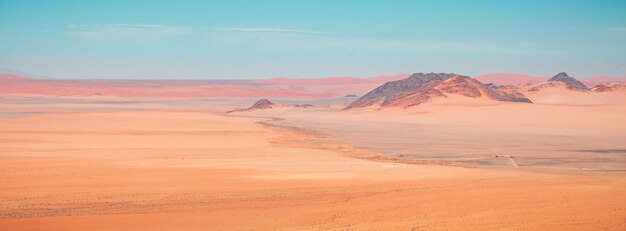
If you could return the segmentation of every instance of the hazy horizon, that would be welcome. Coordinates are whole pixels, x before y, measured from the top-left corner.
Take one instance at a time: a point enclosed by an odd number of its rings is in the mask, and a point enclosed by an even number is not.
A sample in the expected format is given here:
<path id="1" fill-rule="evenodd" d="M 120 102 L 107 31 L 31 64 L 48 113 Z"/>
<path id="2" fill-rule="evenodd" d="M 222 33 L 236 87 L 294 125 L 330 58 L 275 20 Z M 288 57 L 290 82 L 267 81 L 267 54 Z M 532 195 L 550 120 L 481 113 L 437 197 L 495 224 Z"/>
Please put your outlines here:
<path id="1" fill-rule="evenodd" d="M 415 73 L 453 73 L 451 72 L 431 72 L 419 71 L 408 73 L 388 73 L 366 76 L 313 76 L 309 77 L 287 76 L 262 76 L 255 78 L 224 78 L 216 77 L 212 78 L 202 77 L 178 77 L 174 76 L 170 77 L 166 76 L 150 77 L 138 77 L 126 76 L 117 77 L 113 76 L 103 77 L 80 77 L 76 78 L 57 76 L 42 76 L 29 73 L 4 68 L 0 68 L 0 75 L 7 74 L 21 76 L 37 80 L 171 80 L 175 81 L 180 80 L 195 80 L 218 81 L 250 81 L 266 79 L 278 79 L 282 78 L 304 80 L 313 80 L 331 78 L 359 78 L 364 79 L 388 76 L 397 76 L 404 75 L 409 76 Z M 559 73 L 547 75 L 530 75 L 522 73 L 492 72 L 494 73 L 485 73 L 477 75 L 468 75 L 461 73 L 454 73 L 452 74 L 465 75 L 473 78 L 491 75 L 496 75 L 500 74 L 504 77 L 508 75 L 514 76 L 518 75 L 527 76 L 533 78 L 542 78 L 547 79 Z M 605 75 L 583 76 L 573 76 L 569 76 L 578 79 L 586 79 L 607 77 L 626 78 L 626 75 L 618 76 Z"/>

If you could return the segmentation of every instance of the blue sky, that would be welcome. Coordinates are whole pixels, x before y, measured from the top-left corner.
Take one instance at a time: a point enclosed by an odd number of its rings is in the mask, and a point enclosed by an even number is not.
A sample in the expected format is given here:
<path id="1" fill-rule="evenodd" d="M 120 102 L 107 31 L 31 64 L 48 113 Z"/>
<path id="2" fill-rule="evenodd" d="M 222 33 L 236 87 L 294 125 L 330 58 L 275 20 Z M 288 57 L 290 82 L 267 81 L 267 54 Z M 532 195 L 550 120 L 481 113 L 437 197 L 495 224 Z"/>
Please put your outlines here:
<path id="1" fill-rule="evenodd" d="M 36 76 L 58 78 L 146 78 L 249 79 L 281 76 L 303 78 L 334 76 L 373 76 L 383 74 L 423 72 L 450 72 L 471 75 L 499 72 L 524 73 L 534 75 L 552 75 L 563 70 L 576 77 L 603 75 L 626 76 L 626 1 L 375 1 L 360 0 L 276 1 L 63 1 L 0 0 L 0 70 L 30 73 Z"/>

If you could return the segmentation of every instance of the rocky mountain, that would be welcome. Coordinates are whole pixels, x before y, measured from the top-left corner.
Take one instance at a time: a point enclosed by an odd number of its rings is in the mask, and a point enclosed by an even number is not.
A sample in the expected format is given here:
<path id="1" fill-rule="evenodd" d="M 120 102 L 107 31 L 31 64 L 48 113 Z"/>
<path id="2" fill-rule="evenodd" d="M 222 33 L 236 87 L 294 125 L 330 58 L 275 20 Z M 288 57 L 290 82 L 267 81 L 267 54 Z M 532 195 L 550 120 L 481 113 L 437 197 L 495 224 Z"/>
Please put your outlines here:
<path id="1" fill-rule="evenodd" d="M 584 90 L 588 89 L 587 86 L 582 83 L 574 78 L 570 77 L 567 73 L 563 72 L 561 72 L 549 79 L 548 78 L 548 82 L 561 82 L 566 83 L 570 88 L 574 88 L 577 89 Z"/>
<path id="2" fill-rule="evenodd" d="M 372 105 L 377 104 L 383 107 L 396 101 L 399 99 L 404 97 L 426 85 L 444 80 L 455 76 L 455 74 L 438 73 L 415 73 L 407 78 L 395 81 L 388 82 L 376 88 L 349 105 L 348 108 L 366 107 Z"/>
<path id="3" fill-rule="evenodd" d="M 346 107 L 347 109 L 354 108 L 361 108 L 376 105 L 382 107 L 409 107 L 421 104 L 434 98 L 445 97 L 449 94 L 455 94 L 473 98 L 484 97 L 499 101 L 523 102 L 532 103 L 525 96 L 514 89 L 503 88 L 501 89 L 492 85 L 486 85 L 477 80 L 471 78 L 467 76 L 443 73 L 416 73 L 405 79 L 386 83 L 363 96 Z"/>

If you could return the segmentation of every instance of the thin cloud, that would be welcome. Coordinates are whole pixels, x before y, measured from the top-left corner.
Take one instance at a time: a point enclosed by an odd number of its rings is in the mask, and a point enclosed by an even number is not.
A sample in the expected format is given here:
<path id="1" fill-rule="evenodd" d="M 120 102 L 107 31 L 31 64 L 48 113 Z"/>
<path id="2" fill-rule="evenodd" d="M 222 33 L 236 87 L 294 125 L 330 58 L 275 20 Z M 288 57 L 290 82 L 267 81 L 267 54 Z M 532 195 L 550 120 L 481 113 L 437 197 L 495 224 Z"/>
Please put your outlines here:
<path id="1" fill-rule="evenodd" d="M 83 24 L 81 25 L 71 24 L 67 26 L 69 36 L 70 35 L 79 37 L 94 38 L 106 38 L 129 37 L 159 38 L 163 37 L 184 36 L 192 34 L 195 31 L 191 28 L 167 26 L 150 24 Z"/>
<path id="2" fill-rule="evenodd" d="M 295 29 L 278 28 L 270 27 L 228 27 L 226 28 L 220 28 L 219 31 L 226 32 L 232 32 L 253 33 L 289 33 L 308 34 L 312 34 L 319 33 L 321 32 L 311 30 Z"/>
<path id="3" fill-rule="evenodd" d="M 624 36 L 626 36 L 626 27 L 610 27 L 612 28 L 607 28 L 606 30 L 611 33 L 614 34 Z"/>

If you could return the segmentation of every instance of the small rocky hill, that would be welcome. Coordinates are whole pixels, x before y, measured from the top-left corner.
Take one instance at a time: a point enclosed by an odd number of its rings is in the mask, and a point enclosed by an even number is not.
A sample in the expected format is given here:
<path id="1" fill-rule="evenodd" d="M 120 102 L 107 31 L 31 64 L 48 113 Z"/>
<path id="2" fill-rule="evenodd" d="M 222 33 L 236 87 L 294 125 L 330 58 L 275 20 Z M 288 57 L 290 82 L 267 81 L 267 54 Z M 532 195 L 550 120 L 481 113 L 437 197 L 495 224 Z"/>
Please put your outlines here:
<path id="1" fill-rule="evenodd" d="M 262 99 L 258 101 L 253 105 L 249 108 L 247 109 L 249 110 L 266 109 L 271 108 L 275 106 L 276 105 L 267 99 Z"/>

